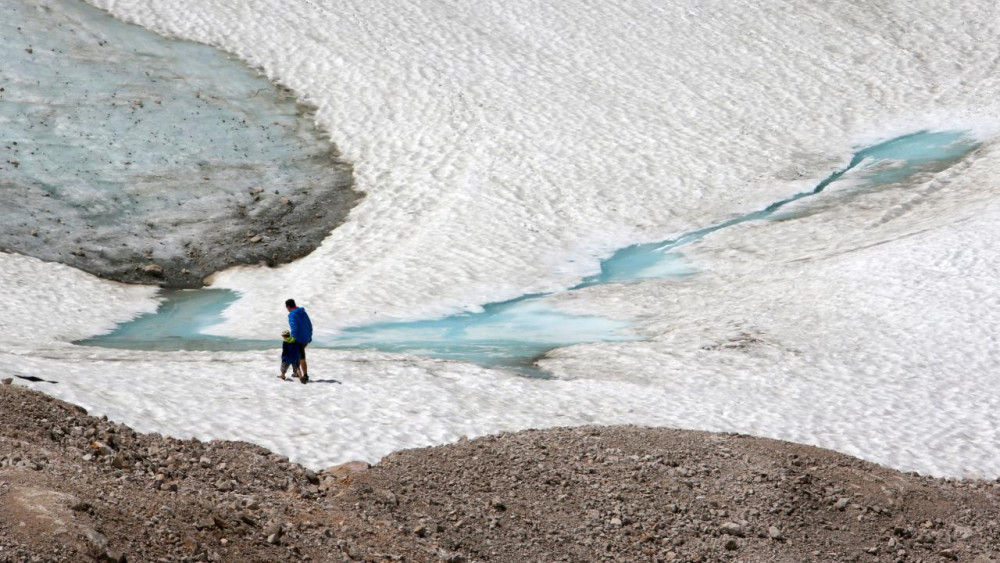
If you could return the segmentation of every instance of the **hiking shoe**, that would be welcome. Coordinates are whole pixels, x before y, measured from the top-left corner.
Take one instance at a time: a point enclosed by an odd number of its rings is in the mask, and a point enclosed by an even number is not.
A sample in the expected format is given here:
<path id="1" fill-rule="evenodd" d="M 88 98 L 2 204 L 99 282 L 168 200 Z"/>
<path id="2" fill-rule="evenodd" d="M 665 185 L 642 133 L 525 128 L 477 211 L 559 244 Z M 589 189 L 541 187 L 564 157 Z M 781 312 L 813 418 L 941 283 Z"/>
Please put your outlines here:
<path id="1" fill-rule="evenodd" d="M 277 377 L 282 380 L 286 380 L 287 379 L 285 375 L 283 374 L 282 374 L 278 376 Z"/>
<path id="2" fill-rule="evenodd" d="M 309 381 L 309 377 L 308 374 L 303 374 L 300 378 L 300 382 L 303 384 L 305 384 Z"/>

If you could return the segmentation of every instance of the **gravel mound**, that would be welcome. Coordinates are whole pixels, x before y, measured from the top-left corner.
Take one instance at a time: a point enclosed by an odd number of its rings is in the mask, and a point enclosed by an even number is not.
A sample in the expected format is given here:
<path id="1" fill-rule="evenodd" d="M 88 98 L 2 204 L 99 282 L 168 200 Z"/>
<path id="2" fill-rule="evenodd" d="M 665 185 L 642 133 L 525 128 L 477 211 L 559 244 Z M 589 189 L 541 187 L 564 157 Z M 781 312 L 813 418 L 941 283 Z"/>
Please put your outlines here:
<path id="1" fill-rule="evenodd" d="M 258 446 L 239 442 L 203 442 L 136 433 L 125 426 L 87 415 L 82 409 L 12 384 L 0 386 L 0 562 L 52 561 L 596 561 L 995 561 L 1000 550 L 1000 483 L 944 480 L 902 473 L 830 451 L 748 436 L 634 427 L 590 427 L 523 432 L 392 454 L 373 467 L 358 461 L 314 473 Z"/>

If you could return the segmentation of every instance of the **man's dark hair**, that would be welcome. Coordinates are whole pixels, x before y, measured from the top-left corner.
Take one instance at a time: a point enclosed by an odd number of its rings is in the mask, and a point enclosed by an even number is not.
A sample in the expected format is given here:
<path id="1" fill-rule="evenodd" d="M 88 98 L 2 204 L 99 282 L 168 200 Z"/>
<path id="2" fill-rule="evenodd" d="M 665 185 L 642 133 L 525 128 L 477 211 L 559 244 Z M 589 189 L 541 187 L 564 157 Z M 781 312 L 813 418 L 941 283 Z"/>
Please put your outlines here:
<path id="1" fill-rule="evenodd" d="M 295 308 L 297 307 L 294 299 L 287 299 L 285 302 L 286 308 Z"/>

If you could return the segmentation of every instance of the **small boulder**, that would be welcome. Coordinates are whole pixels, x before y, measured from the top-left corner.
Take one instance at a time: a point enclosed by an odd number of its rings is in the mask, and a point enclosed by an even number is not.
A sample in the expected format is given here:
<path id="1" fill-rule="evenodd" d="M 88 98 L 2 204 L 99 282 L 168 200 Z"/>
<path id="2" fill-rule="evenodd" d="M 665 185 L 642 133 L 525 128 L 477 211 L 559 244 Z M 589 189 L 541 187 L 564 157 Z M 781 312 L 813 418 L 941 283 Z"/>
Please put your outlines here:
<path id="1" fill-rule="evenodd" d="M 264 531 L 264 535 L 269 537 L 272 536 L 276 536 L 280 538 L 283 534 L 284 530 L 283 524 L 280 522 L 273 522 L 265 527 Z"/>
<path id="2" fill-rule="evenodd" d="M 123 553 L 113 550 L 108 550 L 103 552 L 97 557 L 97 561 L 101 563 L 127 563 L 127 558 Z"/>
<path id="3" fill-rule="evenodd" d="M 394 506 L 398 505 L 398 499 L 396 495 L 391 491 L 387 489 L 381 489 L 376 492 L 376 500 L 381 503 L 387 505 Z"/>
<path id="4" fill-rule="evenodd" d="M 326 491 L 335 488 L 339 482 L 336 478 L 331 476 L 328 476 L 323 479 L 319 485 L 319 491 Z"/>
<path id="5" fill-rule="evenodd" d="M 955 534 L 959 536 L 961 540 L 966 540 L 970 539 L 974 537 L 975 533 L 972 528 L 964 526 L 956 525 L 954 527 Z"/>
<path id="6" fill-rule="evenodd" d="M 729 522 L 724 524 L 720 528 L 720 532 L 725 535 L 740 537 L 745 537 L 745 532 L 742 526 L 737 523 Z"/>
<path id="7" fill-rule="evenodd" d="M 124 455 L 122 452 L 117 452 L 114 457 L 112 463 L 112 467 L 119 469 L 124 469 L 128 468 L 128 464 Z"/>
<path id="8" fill-rule="evenodd" d="M 93 551 L 97 553 L 104 553 L 108 546 L 108 541 L 104 536 L 95 530 L 91 529 L 84 530 L 84 536 L 87 542 Z"/>
<path id="9" fill-rule="evenodd" d="M 151 264 L 146 266 L 142 268 L 143 273 L 152 277 L 161 278 L 164 276 L 164 270 L 162 266 L 155 264 Z"/>
<path id="10" fill-rule="evenodd" d="M 369 463 L 362 461 L 352 461 L 327 468 L 322 473 L 335 477 L 342 483 L 347 484 L 352 480 L 355 475 L 369 470 L 371 466 Z"/>
<path id="11" fill-rule="evenodd" d="M 90 448 L 100 455 L 111 455 L 115 453 L 111 447 L 104 443 L 100 441 L 94 441 L 90 443 Z"/>
<path id="12" fill-rule="evenodd" d="M 206 517 L 197 521 L 196 521 L 194 525 L 197 530 L 202 530 L 214 528 L 214 520 L 210 517 Z"/>
<path id="13" fill-rule="evenodd" d="M 267 543 L 274 545 L 281 543 L 281 537 L 285 532 L 284 528 L 281 524 L 281 522 L 273 522 L 264 529 L 264 535 L 267 536 Z"/>

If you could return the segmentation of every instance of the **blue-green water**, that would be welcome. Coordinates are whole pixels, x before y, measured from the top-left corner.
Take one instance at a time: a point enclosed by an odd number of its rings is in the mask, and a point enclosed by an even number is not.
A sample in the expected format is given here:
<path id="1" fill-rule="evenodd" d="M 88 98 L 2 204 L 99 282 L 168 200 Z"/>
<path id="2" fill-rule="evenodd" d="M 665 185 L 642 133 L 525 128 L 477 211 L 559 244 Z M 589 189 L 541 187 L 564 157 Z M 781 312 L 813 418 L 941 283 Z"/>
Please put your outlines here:
<path id="1" fill-rule="evenodd" d="M 570 315 L 554 309 L 542 295 L 527 295 L 513 300 L 485 305 L 481 312 L 458 314 L 434 320 L 378 324 L 349 328 L 334 337 L 316 340 L 312 346 L 335 348 L 356 348 L 405 353 L 474 363 L 482 366 L 511 368 L 530 375 L 544 375 L 533 367 L 536 359 L 553 349 L 579 343 L 635 339 L 626 323 L 593 316 Z M 846 166 L 830 174 L 810 191 L 799 193 L 758 210 L 665 241 L 635 245 L 620 250 L 601 263 L 601 272 L 582 281 L 568 292 L 596 285 L 646 279 L 689 276 L 695 273 L 685 262 L 679 249 L 712 233 L 745 222 L 774 219 L 779 210 L 796 201 L 820 194 L 851 171 L 854 189 L 862 190 L 904 182 L 919 174 L 940 171 L 952 165 L 979 145 L 961 131 L 931 132 L 924 131 L 893 139 L 858 151 Z M 238 297 L 228 290 L 187 290 L 167 293 L 159 311 L 120 325 L 113 333 L 79 342 L 84 345 L 155 350 L 241 350 L 277 347 L 278 338 L 272 341 L 241 340 L 205 335 L 201 331 L 219 322 L 224 309 Z M 276 314 L 280 314 L 281 304 L 276 303 Z"/>
<path id="2" fill-rule="evenodd" d="M 526 296 L 516 300 L 486 305 L 479 313 L 454 315 L 441 319 L 399 323 L 383 323 L 351 328 L 334 337 L 317 337 L 311 346 L 340 349 L 365 349 L 412 354 L 475 363 L 482 366 L 511 368 L 533 376 L 543 375 L 532 367 L 535 359 L 552 349 L 582 342 L 631 339 L 626 324 L 596 317 L 574 316 L 554 310 L 535 296 Z M 167 351 L 190 350 L 255 350 L 280 347 L 280 339 L 266 340 L 237 339 L 204 334 L 204 330 L 220 322 L 224 310 L 239 297 L 235 292 L 219 289 L 174 290 L 163 292 L 163 302 L 155 313 L 143 315 L 118 327 L 113 333 L 76 342 L 81 345 L 131 349 Z M 275 315 L 284 315 L 282 302 L 276 304 Z"/>
<path id="3" fill-rule="evenodd" d="M 978 146 L 977 142 L 958 131 L 932 132 L 922 131 L 880 143 L 856 152 L 847 166 L 832 173 L 816 185 L 813 190 L 801 192 L 772 204 L 763 209 L 739 216 L 665 241 L 629 246 L 618 251 L 602 263 L 600 273 L 587 278 L 574 289 L 612 282 L 688 275 L 693 273 L 686 265 L 681 254 L 675 250 L 717 231 L 743 223 L 772 219 L 779 210 L 796 201 L 819 194 L 853 170 L 864 168 L 859 187 L 866 188 L 903 182 L 920 173 L 935 172 L 947 168 Z"/>

